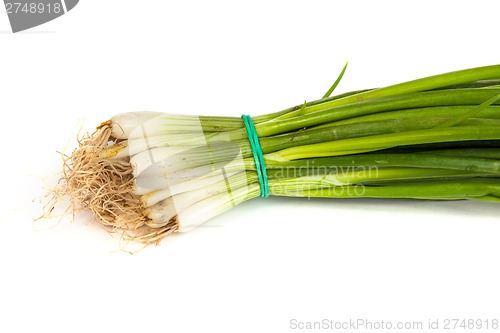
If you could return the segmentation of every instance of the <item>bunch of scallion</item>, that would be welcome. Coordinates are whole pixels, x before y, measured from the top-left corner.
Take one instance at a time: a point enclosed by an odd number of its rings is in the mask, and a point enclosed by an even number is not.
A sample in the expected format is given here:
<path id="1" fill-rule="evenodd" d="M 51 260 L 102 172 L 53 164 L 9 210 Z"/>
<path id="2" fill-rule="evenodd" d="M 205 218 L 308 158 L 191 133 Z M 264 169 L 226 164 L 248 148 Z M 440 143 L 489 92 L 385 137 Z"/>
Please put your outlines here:
<path id="1" fill-rule="evenodd" d="M 298 197 L 357 198 L 408 198 L 438 200 L 456 200 L 467 199 L 500 202 L 500 64 L 442 74 L 377 89 L 365 90 L 329 97 L 345 70 L 323 98 L 278 112 L 249 118 L 195 116 L 150 112 L 122 113 L 101 124 L 93 134 L 88 134 L 79 140 L 79 147 L 65 157 L 61 184 L 53 193 L 55 202 L 68 195 L 74 209 L 90 209 L 98 221 L 127 237 L 148 244 L 157 243 L 169 233 L 190 230 L 211 218 L 246 200 L 268 195 Z"/>

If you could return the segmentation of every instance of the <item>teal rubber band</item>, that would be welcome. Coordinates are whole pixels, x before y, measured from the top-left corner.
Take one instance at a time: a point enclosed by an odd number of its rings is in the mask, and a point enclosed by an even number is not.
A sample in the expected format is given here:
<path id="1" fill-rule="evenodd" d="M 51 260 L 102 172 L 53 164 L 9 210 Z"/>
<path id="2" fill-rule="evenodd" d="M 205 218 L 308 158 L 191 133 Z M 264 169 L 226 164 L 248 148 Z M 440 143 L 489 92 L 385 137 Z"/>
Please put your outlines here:
<path id="1" fill-rule="evenodd" d="M 253 155 L 256 167 L 256 169 L 260 185 L 261 192 L 260 196 L 266 199 L 269 195 L 269 191 L 268 180 L 264 158 L 263 154 L 255 127 L 253 121 L 251 117 L 247 115 L 241 115 L 247 132 Z"/>

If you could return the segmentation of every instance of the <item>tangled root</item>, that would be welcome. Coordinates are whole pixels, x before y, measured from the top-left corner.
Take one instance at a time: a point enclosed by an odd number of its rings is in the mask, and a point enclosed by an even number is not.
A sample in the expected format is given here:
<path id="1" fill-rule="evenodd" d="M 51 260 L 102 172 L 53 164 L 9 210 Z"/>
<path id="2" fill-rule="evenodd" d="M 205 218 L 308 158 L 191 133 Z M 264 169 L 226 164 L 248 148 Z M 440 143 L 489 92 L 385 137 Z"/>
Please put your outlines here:
<path id="1" fill-rule="evenodd" d="M 104 158 L 99 155 L 104 149 L 119 142 L 111 136 L 112 129 L 110 120 L 101 124 L 92 135 L 86 134 L 78 141 L 79 146 L 74 150 L 70 156 L 63 155 L 63 171 L 58 187 L 52 191 L 52 207 L 64 197 L 70 198 L 70 209 L 73 213 L 83 210 L 89 210 L 93 212 L 95 219 L 113 232 L 120 233 L 125 240 L 137 241 L 147 245 L 159 243 L 162 238 L 178 230 L 178 222 L 174 219 L 158 228 L 153 228 L 147 225 L 148 219 L 144 214 L 144 208 L 139 197 L 133 193 L 133 170 L 128 158 Z"/>

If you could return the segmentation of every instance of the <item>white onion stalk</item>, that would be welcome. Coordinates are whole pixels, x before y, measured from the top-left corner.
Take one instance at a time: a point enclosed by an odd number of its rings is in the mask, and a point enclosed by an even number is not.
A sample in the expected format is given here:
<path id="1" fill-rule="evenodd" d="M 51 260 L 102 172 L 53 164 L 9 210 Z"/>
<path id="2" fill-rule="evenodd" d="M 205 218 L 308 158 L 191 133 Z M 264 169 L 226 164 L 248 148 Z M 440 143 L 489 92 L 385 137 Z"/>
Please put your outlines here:
<path id="1" fill-rule="evenodd" d="M 152 207 L 146 208 L 145 212 L 149 220 L 146 222 L 149 227 L 156 228 L 163 228 L 165 224 L 175 218 L 180 221 L 185 221 L 185 223 L 179 223 L 178 232 L 185 232 L 193 230 L 214 217 L 247 200 L 257 197 L 260 190 L 258 184 L 253 184 L 247 188 L 246 186 L 236 189 L 232 192 L 229 201 L 226 192 L 208 195 L 202 190 L 198 190 L 199 193 L 183 193 L 164 200 Z M 193 194 L 198 195 L 194 199 L 189 196 Z"/>
<path id="2" fill-rule="evenodd" d="M 59 192 L 70 196 L 76 204 L 90 209 L 103 224 L 125 232 L 125 236 L 147 243 L 155 243 L 171 232 L 189 230 L 235 205 L 259 195 L 257 175 L 251 169 L 255 164 L 249 156 L 251 152 L 247 141 L 231 140 L 226 132 L 242 129 L 242 120 L 229 118 L 220 123 L 217 118 L 175 115 L 151 112 L 122 113 L 100 125 L 95 133 L 82 138 L 80 145 L 66 161 L 63 178 L 65 186 Z"/>
<path id="3" fill-rule="evenodd" d="M 205 179 L 198 179 L 178 184 L 171 185 L 164 189 L 155 191 L 149 192 L 141 196 L 141 201 L 145 207 L 150 207 L 173 196 L 179 196 L 177 195 L 187 194 L 191 196 L 197 197 L 199 196 L 192 193 L 206 193 L 208 196 L 221 193 L 228 190 L 227 189 L 228 184 L 224 178 L 220 176 L 213 176 Z M 240 173 L 225 175 L 231 179 L 231 188 L 238 188 L 248 184 L 249 181 L 253 182 L 257 181 L 255 173 L 238 172 Z M 133 190 L 137 193 L 137 188 Z"/>

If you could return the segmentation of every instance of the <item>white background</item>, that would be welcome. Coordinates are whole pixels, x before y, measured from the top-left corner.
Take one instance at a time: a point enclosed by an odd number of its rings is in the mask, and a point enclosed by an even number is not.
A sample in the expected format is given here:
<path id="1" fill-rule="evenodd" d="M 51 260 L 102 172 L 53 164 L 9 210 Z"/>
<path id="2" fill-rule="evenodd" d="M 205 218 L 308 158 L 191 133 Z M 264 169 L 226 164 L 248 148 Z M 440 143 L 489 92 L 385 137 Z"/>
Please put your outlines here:
<path id="1" fill-rule="evenodd" d="M 0 200 L 0 332 L 291 332 L 290 319 L 302 321 L 365 319 L 376 321 L 422 321 L 451 318 L 500 319 L 500 238 L 499 206 L 474 202 L 433 202 L 366 200 L 310 200 L 275 198 L 251 200 L 214 220 L 208 227 L 167 238 L 159 247 L 151 247 L 132 255 L 120 251 L 118 241 L 82 215 L 74 221 L 32 221 L 42 211 L 37 199 L 43 195 L 44 182 L 60 170 L 59 152 L 72 145 L 79 126 L 88 131 L 117 112 L 146 110 L 217 115 L 263 114 L 321 97 L 348 59 L 350 66 L 336 93 L 357 89 L 377 87 L 438 73 L 500 62 L 499 1 L 477 1 L 466 4 L 458 1 L 168 1 L 82 0 L 71 12 L 51 22 L 22 33 L 12 34 L 6 14 L 0 12 L 0 98 L 3 195 Z"/>

